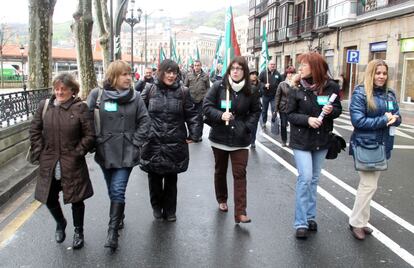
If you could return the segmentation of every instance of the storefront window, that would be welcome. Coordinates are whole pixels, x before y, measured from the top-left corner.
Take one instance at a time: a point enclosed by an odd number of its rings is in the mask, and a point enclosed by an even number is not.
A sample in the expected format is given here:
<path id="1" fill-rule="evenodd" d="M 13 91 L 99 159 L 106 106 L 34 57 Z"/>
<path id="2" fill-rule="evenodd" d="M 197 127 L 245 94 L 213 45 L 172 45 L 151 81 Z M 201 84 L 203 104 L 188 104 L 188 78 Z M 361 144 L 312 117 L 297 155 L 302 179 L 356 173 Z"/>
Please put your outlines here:
<path id="1" fill-rule="evenodd" d="M 414 53 L 406 53 L 405 56 L 404 64 L 403 77 L 403 83 L 402 85 L 404 94 L 403 97 L 403 102 L 412 103 L 414 103 L 414 75 L 412 75 L 414 72 Z"/>

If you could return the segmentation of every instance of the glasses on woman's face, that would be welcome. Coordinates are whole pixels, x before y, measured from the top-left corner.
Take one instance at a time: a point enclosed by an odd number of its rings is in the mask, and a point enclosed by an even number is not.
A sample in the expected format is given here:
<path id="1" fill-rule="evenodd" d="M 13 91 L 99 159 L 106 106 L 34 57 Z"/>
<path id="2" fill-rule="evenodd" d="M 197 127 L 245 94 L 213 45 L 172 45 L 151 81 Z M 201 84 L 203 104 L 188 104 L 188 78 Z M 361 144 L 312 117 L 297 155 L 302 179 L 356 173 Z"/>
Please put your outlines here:
<path id="1" fill-rule="evenodd" d="M 243 71 L 243 68 L 241 67 L 237 67 L 239 66 L 235 67 L 232 66 L 230 69 L 232 71 Z"/>

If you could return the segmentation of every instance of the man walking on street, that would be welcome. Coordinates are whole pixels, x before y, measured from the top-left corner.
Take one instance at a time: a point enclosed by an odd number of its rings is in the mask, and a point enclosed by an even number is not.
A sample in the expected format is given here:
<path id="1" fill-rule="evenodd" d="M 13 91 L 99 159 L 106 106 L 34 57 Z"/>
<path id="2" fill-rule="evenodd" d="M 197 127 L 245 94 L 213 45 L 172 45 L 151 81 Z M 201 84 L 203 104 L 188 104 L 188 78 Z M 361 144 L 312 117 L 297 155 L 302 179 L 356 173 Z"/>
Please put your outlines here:
<path id="1" fill-rule="evenodd" d="M 144 71 L 144 75 L 143 80 L 139 80 L 136 85 L 135 88 L 136 91 L 141 92 L 142 92 L 148 82 L 149 83 L 151 84 L 154 83 L 153 72 L 152 68 L 150 67 L 146 67 Z"/>
<path id="2" fill-rule="evenodd" d="M 203 116 L 202 114 L 203 100 L 207 92 L 210 87 L 209 75 L 205 73 L 202 69 L 202 65 L 199 60 L 195 60 L 194 64 L 194 68 L 193 72 L 188 73 L 185 79 L 184 85 L 189 88 L 190 95 L 195 106 L 199 114 L 199 119 L 201 122 L 201 126 L 203 126 Z M 201 137 L 199 141 L 202 141 Z"/>
<path id="3" fill-rule="evenodd" d="M 276 69 L 276 64 L 273 60 L 269 62 L 267 69 L 262 71 L 259 76 L 259 80 L 265 85 L 263 89 L 262 102 L 262 114 L 261 118 L 262 128 L 265 129 L 267 118 L 269 102 L 271 106 L 271 111 L 273 115 L 275 108 L 275 97 L 277 88 L 279 83 L 283 81 L 283 77 L 281 75 Z"/>

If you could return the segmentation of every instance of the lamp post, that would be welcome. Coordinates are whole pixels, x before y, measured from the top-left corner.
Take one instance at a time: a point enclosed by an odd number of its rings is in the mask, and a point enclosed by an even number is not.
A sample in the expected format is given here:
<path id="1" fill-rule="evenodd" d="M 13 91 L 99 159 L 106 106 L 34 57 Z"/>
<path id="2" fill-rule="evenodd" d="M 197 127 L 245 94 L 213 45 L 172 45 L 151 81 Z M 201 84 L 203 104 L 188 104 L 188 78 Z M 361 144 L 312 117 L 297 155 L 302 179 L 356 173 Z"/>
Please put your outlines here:
<path id="1" fill-rule="evenodd" d="M 22 77 L 22 84 L 24 93 L 25 106 L 27 118 L 29 118 L 29 110 L 27 94 L 25 81 L 24 68 L 24 54 L 25 48 L 23 44 L 22 43 L 19 49 L 20 49 L 22 65 L 21 73 Z"/>
<path id="2" fill-rule="evenodd" d="M 145 29 L 144 39 L 144 45 L 145 61 L 145 67 L 147 67 L 147 62 L 148 64 L 147 57 L 147 23 L 148 17 L 152 14 L 157 11 L 161 11 L 162 13 L 163 9 L 158 9 L 156 10 L 155 10 L 150 13 L 149 14 L 145 13 L 144 17 L 145 27 L 144 25 Z"/>
<path id="3" fill-rule="evenodd" d="M 22 82 L 23 89 L 25 92 L 26 88 L 24 73 L 24 54 L 25 48 L 23 44 L 22 43 L 20 47 L 19 50 L 20 48 L 21 58 L 22 63 L 21 61 L 22 68 L 21 66 L 22 70 L 21 68 Z"/>
<path id="4" fill-rule="evenodd" d="M 134 69 L 133 50 L 133 32 L 134 26 L 140 22 L 141 20 L 142 11 L 139 7 L 137 10 L 137 17 L 134 17 L 134 8 L 135 0 L 131 0 L 132 7 L 130 10 L 130 17 L 129 17 L 123 20 L 127 23 L 127 24 L 131 26 L 131 61 L 132 79 L 134 79 Z"/>

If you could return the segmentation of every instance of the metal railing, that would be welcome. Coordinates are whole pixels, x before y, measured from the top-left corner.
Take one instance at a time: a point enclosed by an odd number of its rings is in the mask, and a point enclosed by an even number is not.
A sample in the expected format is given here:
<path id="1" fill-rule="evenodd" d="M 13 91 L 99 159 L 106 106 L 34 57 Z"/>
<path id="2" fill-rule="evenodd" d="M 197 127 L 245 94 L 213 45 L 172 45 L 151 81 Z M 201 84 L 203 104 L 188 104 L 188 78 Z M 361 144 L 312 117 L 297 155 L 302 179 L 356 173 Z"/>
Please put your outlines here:
<path id="1" fill-rule="evenodd" d="M 1 76 L 0 74 L 0 89 L 3 88 L 17 88 L 22 87 L 23 83 L 23 77 L 20 75 L 5 75 Z M 27 81 L 26 79 L 25 81 Z"/>
<path id="2" fill-rule="evenodd" d="M 279 28 L 278 32 L 278 36 L 277 40 L 279 41 L 288 39 L 287 38 L 287 27 L 282 27 L 284 28 Z"/>
<path id="3" fill-rule="evenodd" d="M 47 98 L 51 96 L 51 88 L 45 88 L 43 89 L 31 90 L 27 90 L 4 94 L 0 94 L 0 128 L 5 128 L 20 122 L 23 121 L 29 120 L 30 116 L 34 115 L 38 107 L 40 101 Z"/>

